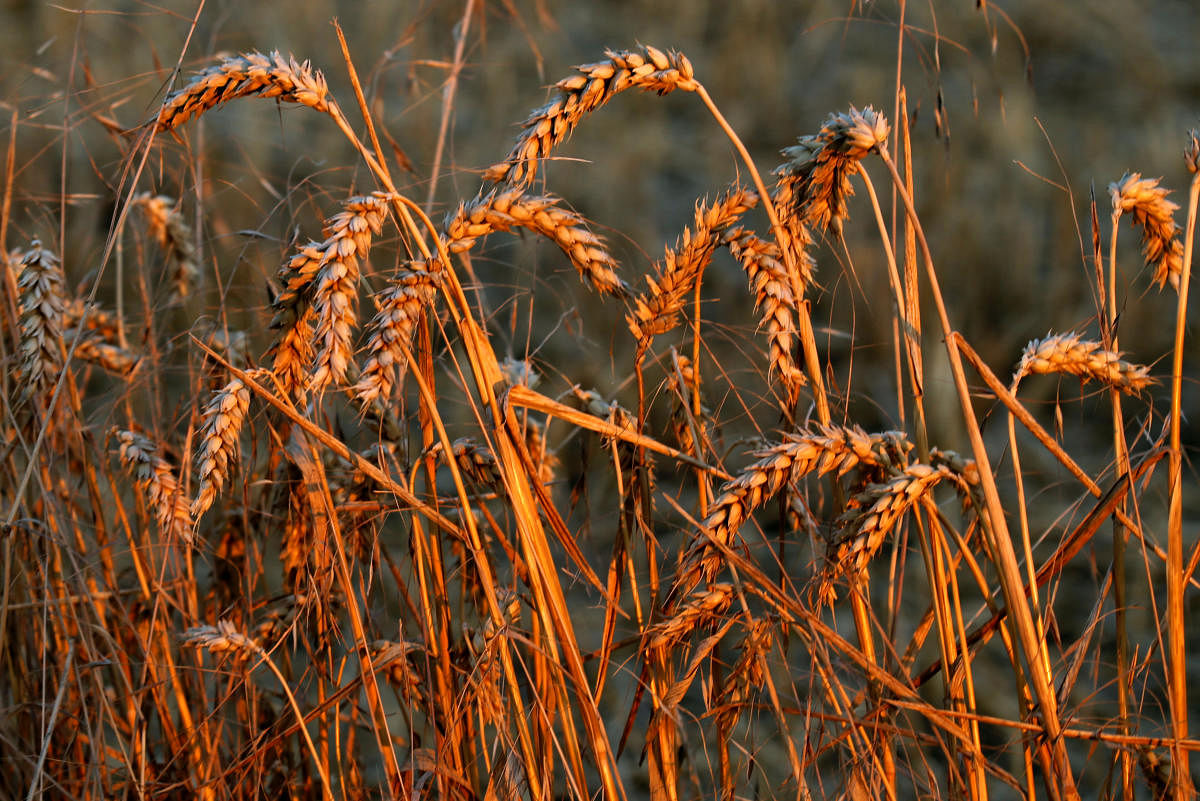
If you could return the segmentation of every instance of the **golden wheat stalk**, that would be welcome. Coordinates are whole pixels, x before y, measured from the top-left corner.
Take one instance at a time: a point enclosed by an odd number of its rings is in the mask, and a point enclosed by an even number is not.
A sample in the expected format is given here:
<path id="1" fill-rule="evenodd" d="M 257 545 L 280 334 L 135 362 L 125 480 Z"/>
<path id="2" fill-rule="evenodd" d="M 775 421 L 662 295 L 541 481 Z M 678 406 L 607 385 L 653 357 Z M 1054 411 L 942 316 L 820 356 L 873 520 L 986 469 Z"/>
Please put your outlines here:
<path id="1" fill-rule="evenodd" d="M 854 194 L 849 180 L 859 169 L 859 162 L 870 153 L 884 145 L 890 132 L 890 127 L 884 116 L 869 106 L 861 110 L 851 107 L 847 113 L 835 113 L 828 118 L 817 135 L 802 137 L 797 145 L 782 151 L 789 160 L 776 170 L 777 184 L 774 196 L 781 221 L 791 230 L 801 230 L 800 223 L 813 225 L 823 231 L 831 230 L 840 238 L 843 222 L 848 216 L 847 199 Z"/>
<path id="2" fill-rule="evenodd" d="M 187 499 L 170 464 L 159 455 L 158 445 L 147 437 L 132 431 L 113 429 L 112 433 L 119 443 L 118 452 L 121 461 L 133 477 L 138 488 L 147 493 L 147 500 L 156 517 L 160 532 L 170 540 L 180 539 L 189 545 L 194 545 L 193 523 Z"/>
<path id="3" fill-rule="evenodd" d="M 663 260 L 655 265 L 654 276 L 647 276 L 648 289 L 636 297 L 626 319 L 633 336 L 644 345 L 653 337 L 671 330 L 678 323 L 678 317 L 721 241 L 721 235 L 759 201 L 755 193 L 735 187 L 712 204 L 698 203 L 695 210 L 693 229 L 686 228 L 673 248 L 667 247 Z"/>
<path id="4" fill-rule="evenodd" d="M 786 485 L 810 473 L 821 475 L 834 471 L 840 476 L 861 465 L 874 467 L 897 466 L 912 447 L 900 432 L 869 434 L 859 427 L 831 426 L 822 427 L 815 431 L 787 435 L 783 442 L 757 452 L 758 460 L 725 485 L 702 525 L 708 535 L 698 539 L 684 556 L 676 586 L 688 591 L 703 577 L 710 581 L 721 565 L 719 552 L 709 541 L 709 537 L 725 545 L 731 544 L 736 533 L 754 511 L 776 494 Z"/>
<path id="5" fill-rule="evenodd" d="M 313 69 L 308 61 L 298 62 L 291 55 L 285 58 L 276 50 L 267 55 L 257 52 L 226 58 L 219 64 L 202 71 L 186 86 L 170 95 L 165 101 L 156 119 L 157 129 L 161 132 L 172 130 L 219 104 L 241 97 L 256 96 L 300 104 L 328 114 L 334 106 L 323 73 Z"/>
<path id="6" fill-rule="evenodd" d="M 56 384 L 62 365 L 62 338 L 65 313 L 64 279 L 59 260 L 55 254 L 41 246 L 40 240 L 35 239 L 20 259 L 21 268 L 17 282 L 20 320 L 20 371 L 22 382 L 21 392 L 25 397 L 34 398 L 43 396 Z"/>
<path id="7" fill-rule="evenodd" d="M 447 248 L 452 252 L 463 252 L 472 248 L 478 239 L 496 231 L 508 231 L 518 227 L 530 230 L 555 242 L 569 258 L 582 278 L 598 291 L 605 294 L 626 295 L 629 289 L 615 272 L 616 262 L 608 252 L 601 238 L 589 230 L 581 216 L 560 206 L 561 198 L 528 194 L 519 188 L 497 188 L 464 204 L 448 217 L 444 226 Z"/>
<path id="8" fill-rule="evenodd" d="M 555 146 L 567 139 L 583 117 L 605 104 L 617 94 L 631 88 L 666 94 L 676 90 L 695 91 L 698 86 L 691 63 L 682 53 L 671 51 L 666 53 L 652 46 L 642 46 L 639 51 L 606 51 L 606 61 L 574 67 L 578 73 L 555 84 L 557 94 L 550 102 L 532 112 L 523 125 L 524 130 L 504 161 L 489 168 L 483 175 L 484 181 L 505 182 L 518 186 L 527 186 L 535 177 L 540 160 L 549 156 Z"/>
<path id="9" fill-rule="evenodd" d="M 172 289 L 169 302 L 175 302 L 187 297 L 200 275 L 194 236 L 172 198 L 162 195 L 154 196 L 147 192 L 136 196 L 133 201 L 141 208 L 146 218 L 149 231 L 166 256 L 170 269 Z"/>
<path id="10" fill-rule="evenodd" d="M 1095 380 L 1130 394 L 1137 393 L 1156 382 L 1149 374 L 1149 368 L 1123 360 L 1121 353 L 1106 350 L 1100 342 L 1085 340 L 1078 334 L 1072 332 L 1034 340 L 1027 344 L 1014 376 L 1013 389 L 1026 375 L 1061 373 L 1075 375 L 1086 381 Z"/>
<path id="11" fill-rule="evenodd" d="M 216 392 L 204 411 L 204 422 L 200 435 L 200 444 L 195 457 L 198 480 L 197 494 L 191 505 L 191 515 L 198 521 L 214 502 L 240 453 L 239 437 L 249 407 L 250 389 L 238 378 L 234 378 L 220 390 Z M 254 370 L 249 372 L 256 381 L 266 371 Z"/>
<path id="12" fill-rule="evenodd" d="M 1153 280 L 1161 289 L 1168 281 L 1178 291 L 1183 265 L 1183 246 L 1179 237 L 1180 229 L 1173 218 L 1178 205 L 1166 199 L 1170 191 L 1159 186 L 1160 179 L 1143 179 L 1139 173 L 1128 173 L 1108 187 L 1112 199 L 1114 222 L 1123 214 L 1129 214 L 1133 225 L 1141 228 L 1143 252 L 1146 263 L 1155 269 Z"/>
<path id="13" fill-rule="evenodd" d="M 732 254 L 741 264 L 749 280 L 755 299 L 755 309 L 760 313 L 760 328 L 766 328 L 767 334 L 770 369 L 782 379 L 791 395 L 807 382 L 803 371 L 796 362 L 795 353 L 797 338 L 796 317 L 800 300 L 791 289 L 795 282 L 803 289 L 811 282 L 814 262 L 806 250 L 799 250 L 800 281 L 791 281 L 777 244 L 760 238 L 742 227 L 728 231 L 724 239 Z"/>

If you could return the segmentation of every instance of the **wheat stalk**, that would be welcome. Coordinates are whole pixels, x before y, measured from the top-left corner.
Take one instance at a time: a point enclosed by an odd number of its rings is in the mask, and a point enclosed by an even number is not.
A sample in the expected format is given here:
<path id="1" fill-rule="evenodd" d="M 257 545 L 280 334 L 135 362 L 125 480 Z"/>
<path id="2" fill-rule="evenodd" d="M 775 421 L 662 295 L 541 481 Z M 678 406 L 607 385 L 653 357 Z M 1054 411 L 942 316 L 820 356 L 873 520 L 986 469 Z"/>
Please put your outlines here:
<path id="1" fill-rule="evenodd" d="M 847 199 L 854 194 L 849 180 L 859 169 L 859 162 L 886 142 L 891 129 L 884 116 L 869 106 L 861 110 L 851 107 L 849 112 L 832 114 L 825 122 L 817 135 L 802 137 L 797 145 L 782 151 L 789 161 L 776 169 L 777 185 L 774 196 L 781 221 L 792 231 L 802 230 L 800 224 L 814 225 L 822 231 L 831 230 L 840 238 L 843 221 L 848 217 Z"/>
<path id="2" fill-rule="evenodd" d="M 1072 332 L 1034 340 L 1027 344 L 1013 379 L 1013 392 L 1022 378 L 1031 374 L 1065 373 L 1077 376 L 1086 381 L 1093 379 L 1130 394 L 1137 393 L 1156 382 L 1149 374 L 1149 368 L 1123 360 L 1121 353 L 1106 350 L 1100 342 L 1085 340 L 1078 334 Z"/>
<path id="3" fill-rule="evenodd" d="M 651 338 L 675 328 L 680 313 L 721 241 L 721 235 L 747 211 L 757 204 L 758 198 L 754 193 L 735 187 L 711 205 L 698 203 L 695 210 L 693 229 L 686 228 L 673 248 L 667 247 L 663 260 L 655 266 L 655 276 L 647 276 L 648 289 L 636 297 L 626 319 L 633 336 L 644 346 Z"/>
<path id="4" fill-rule="evenodd" d="M 528 194 L 519 188 L 496 188 L 460 206 L 447 219 L 443 229 L 450 252 L 463 252 L 472 248 L 479 238 L 496 231 L 508 231 L 518 227 L 530 230 L 555 242 L 570 259 L 582 278 L 600 293 L 624 296 L 629 290 L 615 272 L 616 263 L 605 247 L 602 239 L 587 229 L 584 219 L 579 215 L 560 206 L 561 200 L 555 197 Z"/>
<path id="5" fill-rule="evenodd" d="M 200 444 L 196 454 L 195 461 L 199 481 L 197 494 L 191 505 L 191 514 L 197 521 L 208 510 L 223 487 L 232 465 L 238 459 L 240 434 L 249 406 L 250 390 L 240 378 L 233 378 L 220 390 L 215 393 L 204 411 L 204 422 L 200 435 Z M 251 377 L 258 380 L 266 371 L 250 371 Z"/>
<path id="6" fill-rule="evenodd" d="M 550 102 L 532 112 L 523 124 L 524 131 L 504 161 L 489 168 L 483 175 L 484 180 L 526 186 L 534 180 L 540 160 L 549 156 L 553 148 L 565 140 L 586 115 L 602 106 L 620 92 L 633 88 L 665 94 L 676 90 L 695 91 L 698 86 L 690 61 L 681 53 L 673 51 L 666 53 L 652 46 L 642 46 L 640 51 L 606 51 L 606 61 L 575 67 L 577 74 L 555 83 L 557 94 Z"/>
<path id="7" fill-rule="evenodd" d="M 20 259 L 21 268 L 17 282 L 20 304 L 20 370 L 23 383 L 22 392 L 28 398 L 43 396 L 56 382 L 62 366 L 62 339 L 65 306 L 64 291 L 64 279 L 58 258 L 35 238 Z"/>
<path id="8" fill-rule="evenodd" d="M 121 461 L 132 475 L 138 488 L 147 493 L 149 505 L 153 509 L 161 532 L 169 539 L 179 538 L 189 545 L 194 545 L 193 523 L 186 497 L 170 464 L 159 455 L 158 445 L 147 437 L 132 431 L 115 429 L 112 433 L 119 443 L 118 453 Z"/>
<path id="9" fill-rule="evenodd" d="M 141 208 L 146 217 L 149 231 L 165 254 L 171 268 L 171 280 L 172 290 L 170 302 L 180 301 L 189 294 L 200 274 L 193 234 L 172 198 L 162 195 L 154 196 L 149 193 L 144 193 L 135 197 L 133 202 Z"/>
<path id="10" fill-rule="evenodd" d="M 159 132 L 170 131 L 219 104 L 241 97 L 256 96 L 304 105 L 324 113 L 330 113 L 335 107 L 322 72 L 313 69 L 308 61 L 298 62 L 291 55 L 285 58 L 276 50 L 267 55 L 255 51 L 226 59 L 219 64 L 204 70 L 194 77 L 188 85 L 173 93 L 165 100 L 155 122 Z"/>
<path id="11" fill-rule="evenodd" d="M 1179 237 L 1180 229 L 1173 218 L 1178 205 L 1166 199 L 1170 191 L 1159 186 L 1160 179 L 1143 179 L 1139 173 L 1129 173 L 1110 185 L 1109 192 L 1112 200 L 1114 225 L 1122 214 L 1131 214 L 1131 223 L 1142 229 L 1142 242 L 1145 261 L 1155 269 L 1153 280 L 1161 289 L 1168 281 L 1177 291 L 1183 267 L 1183 247 Z"/>

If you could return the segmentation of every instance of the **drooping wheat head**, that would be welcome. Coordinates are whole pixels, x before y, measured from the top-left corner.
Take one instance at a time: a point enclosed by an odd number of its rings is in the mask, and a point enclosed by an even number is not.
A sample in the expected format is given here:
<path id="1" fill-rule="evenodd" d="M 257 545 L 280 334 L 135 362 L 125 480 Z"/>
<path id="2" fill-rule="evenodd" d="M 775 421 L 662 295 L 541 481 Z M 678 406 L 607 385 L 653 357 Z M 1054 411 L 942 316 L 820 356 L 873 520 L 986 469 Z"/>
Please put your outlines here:
<path id="1" fill-rule="evenodd" d="M 801 273 L 799 282 L 791 280 L 777 244 L 760 238 L 746 229 L 736 228 L 727 232 L 724 239 L 732 254 L 740 263 L 747 275 L 755 300 L 755 308 L 760 314 L 760 328 L 766 328 L 767 334 L 770 369 L 783 381 L 790 395 L 794 395 L 807 381 L 795 357 L 797 337 L 796 320 L 800 299 L 795 296 L 792 287 L 797 283 L 804 289 L 811 281 L 814 263 L 807 251 L 800 251 L 799 265 Z"/>
<path id="2" fill-rule="evenodd" d="M 483 175 L 484 181 L 507 182 L 516 186 L 526 186 L 533 181 L 541 159 L 548 157 L 554 148 L 568 137 L 583 117 L 606 103 L 617 94 L 632 87 L 665 95 L 675 90 L 694 91 L 698 87 L 690 61 L 683 54 L 672 51 L 667 53 L 650 46 L 642 46 L 639 51 L 606 51 L 607 60 L 575 67 L 578 73 L 555 84 L 556 96 L 545 105 L 533 111 L 523 125 L 524 130 L 505 160 L 489 168 Z"/>
<path id="3" fill-rule="evenodd" d="M 250 390 L 240 378 L 233 378 L 220 390 L 216 392 L 204 411 L 204 421 L 195 460 L 198 477 L 198 491 L 189 511 L 197 522 L 211 506 L 217 496 L 221 491 L 233 465 L 240 455 L 240 433 L 249 407 Z M 260 377 L 265 377 L 265 371 L 255 369 L 252 376 L 256 381 Z"/>
<path id="4" fill-rule="evenodd" d="M 326 114 L 336 107 L 331 97 L 323 73 L 313 69 L 308 61 L 298 62 L 291 55 L 285 58 L 277 50 L 266 55 L 256 52 L 226 58 L 219 64 L 202 71 L 186 86 L 170 95 L 164 102 L 155 122 L 160 132 L 172 130 L 219 104 L 241 97 L 256 96 L 304 105 Z"/>
<path id="5" fill-rule="evenodd" d="M 615 272 L 616 262 L 608 252 L 601 238 L 589 230 L 581 216 L 560 206 L 561 198 L 528 194 L 519 188 L 496 188 L 461 206 L 445 220 L 444 231 L 450 252 L 463 252 L 473 247 L 479 238 L 496 231 L 508 231 L 518 227 L 528 229 L 555 242 L 570 259 L 581 277 L 601 294 L 627 295 L 628 288 Z"/>
<path id="6" fill-rule="evenodd" d="M 1095 380 L 1130 394 L 1137 393 L 1156 382 L 1149 374 L 1149 368 L 1123 360 L 1121 353 L 1106 350 L 1101 342 L 1085 340 L 1078 334 L 1072 332 L 1034 340 L 1027 344 L 1013 379 L 1014 390 L 1023 377 L 1032 374 L 1064 373 L 1078 376 L 1084 381 Z"/>
<path id="7" fill-rule="evenodd" d="M 671 330 L 677 323 L 679 314 L 688 301 L 700 277 L 721 241 L 723 233 L 758 202 L 758 196 L 752 192 L 735 187 L 712 204 L 698 203 L 695 210 L 693 229 L 686 228 L 674 247 L 667 247 L 663 260 L 654 266 L 654 276 L 647 275 L 648 289 L 633 299 L 633 307 L 626 319 L 632 333 L 643 347 L 655 336 Z"/>
<path id="8" fill-rule="evenodd" d="M 705 589 L 693 592 L 673 609 L 669 617 L 650 626 L 643 634 L 643 640 L 650 649 L 671 648 L 683 640 L 698 627 L 718 618 L 728 609 L 733 599 L 733 585 L 726 583 L 716 583 Z"/>
<path id="9" fill-rule="evenodd" d="M 127 430 L 114 429 L 112 433 L 119 443 L 118 452 L 121 461 L 134 478 L 136 486 L 146 494 L 148 503 L 155 515 L 161 533 L 170 541 L 179 539 L 190 545 L 194 544 L 193 521 L 190 513 L 188 500 L 180 485 L 173 467 L 159 453 L 158 445 L 146 436 Z"/>
<path id="10" fill-rule="evenodd" d="M 832 114 L 826 121 L 817 135 L 801 137 L 798 144 L 782 151 L 789 160 L 776 169 L 777 181 L 775 196 L 781 221 L 791 230 L 799 230 L 799 223 L 815 226 L 822 231 L 831 231 L 840 238 L 843 223 L 848 217 L 847 199 L 854 194 L 849 180 L 859 169 L 859 162 L 875 149 L 884 145 L 890 132 L 890 126 L 883 115 L 869 106 L 861 110 L 851 107 L 849 112 Z"/>
<path id="11" fill-rule="evenodd" d="M 169 303 L 177 302 L 188 296 L 200 275 L 194 236 L 172 198 L 162 195 L 154 196 L 147 192 L 136 196 L 133 202 L 141 208 L 147 220 L 148 230 L 166 256 L 171 278 L 171 292 Z"/>
<path id="12" fill-rule="evenodd" d="M 62 367 L 62 340 L 65 304 L 63 275 L 58 257 L 35 239 L 21 257 L 17 286 L 20 304 L 20 369 L 22 381 L 21 394 L 30 399 L 43 398 L 57 381 Z"/>
<path id="13" fill-rule="evenodd" d="M 1113 206 L 1114 226 L 1121 215 L 1129 214 L 1133 225 L 1141 229 L 1143 250 L 1146 263 L 1154 267 L 1153 281 L 1161 288 L 1169 281 L 1177 291 L 1183 267 L 1183 247 L 1179 236 L 1180 230 L 1173 217 L 1178 205 L 1166 198 L 1170 191 L 1159 186 L 1160 179 L 1143 179 L 1139 173 L 1129 173 L 1108 187 Z"/>
<path id="14" fill-rule="evenodd" d="M 767 667 L 766 658 L 774 643 L 773 623 L 769 620 L 755 618 L 746 625 L 743 639 L 738 648 L 738 657 L 725 680 L 722 693 L 711 706 L 718 723 L 717 730 L 726 736 L 732 731 L 744 708 L 762 688 Z"/>

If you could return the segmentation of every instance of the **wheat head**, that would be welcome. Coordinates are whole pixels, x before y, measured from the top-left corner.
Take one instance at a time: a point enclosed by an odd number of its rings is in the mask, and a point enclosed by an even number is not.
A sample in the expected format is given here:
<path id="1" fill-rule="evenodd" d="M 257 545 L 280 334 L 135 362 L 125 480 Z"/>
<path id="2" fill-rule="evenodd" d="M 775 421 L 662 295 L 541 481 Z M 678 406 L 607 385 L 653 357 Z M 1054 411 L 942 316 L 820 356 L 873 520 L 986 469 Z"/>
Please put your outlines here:
<path id="1" fill-rule="evenodd" d="M 118 452 L 121 462 L 131 474 L 139 488 L 147 493 L 149 505 L 154 512 L 161 532 L 170 539 L 180 539 L 189 545 L 194 544 L 193 523 L 187 499 L 170 464 L 159 455 L 158 445 L 147 437 L 129 430 L 114 429 L 112 433 L 118 443 Z"/>
<path id="2" fill-rule="evenodd" d="M 1123 360 L 1121 353 L 1106 350 L 1100 342 L 1086 340 L 1072 332 L 1031 341 L 1025 348 L 1013 380 L 1014 389 L 1023 377 L 1032 374 L 1064 373 L 1078 376 L 1086 382 L 1093 379 L 1130 394 L 1137 393 L 1156 382 L 1149 374 L 1149 368 Z"/>
<path id="3" fill-rule="evenodd" d="M 1109 186 L 1113 209 L 1114 223 L 1122 214 L 1129 214 L 1133 225 L 1141 228 L 1143 251 L 1146 263 L 1155 269 L 1153 280 L 1161 288 L 1169 281 L 1177 291 L 1183 267 L 1183 247 L 1179 237 L 1180 229 L 1173 218 L 1178 205 L 1166 199 L 1170 191 L 1159 186 L 1160 179 L 1143 179 L 1139 173 L 1129 173 Z"/>
<path id="4" fill-rule="evenodd" d="M 176 302 L 188 296 L 200 274 L 193 234 L 171 197 L 144 193 L 135 197 L 134 201 L 142 210 L 146 218 L 149 231 L 166 256 L 170 266 L 172 291 L 169 302 Z"/>

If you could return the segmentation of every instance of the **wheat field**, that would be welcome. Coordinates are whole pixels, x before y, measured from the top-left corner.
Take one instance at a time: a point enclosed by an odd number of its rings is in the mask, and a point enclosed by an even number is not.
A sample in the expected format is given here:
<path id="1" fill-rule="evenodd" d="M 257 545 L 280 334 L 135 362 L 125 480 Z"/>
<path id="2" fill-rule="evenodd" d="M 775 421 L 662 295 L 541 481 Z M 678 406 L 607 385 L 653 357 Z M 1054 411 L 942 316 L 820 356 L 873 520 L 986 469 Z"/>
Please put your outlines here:
<path id="1" fill-rule="evenodd" d="M 1193 467 L 1196 360 L 1188 304 L 1200 185 L 1199 105 L 1179 36 L 1200 31 L 1200 18 L 1184 7 L 1134 15 L 1109 0 L 1092 0 L 1078 16 L 1031 2 L 738 4 L 474 0 L 350 5 L 115 3 L 103 9 L 32 3 L 6 9 L 0 231 L 4 457 L 0 473 L 0 797 L 16 799 L 773 799 L 1194 799 L 1196 791 L 1200 496 Z"/>

